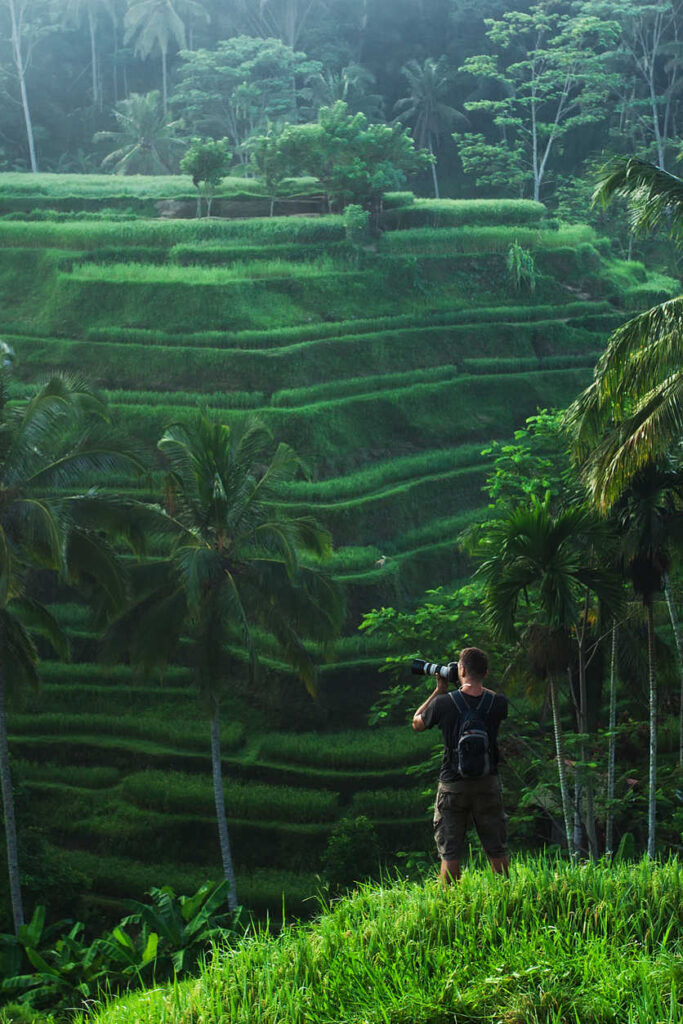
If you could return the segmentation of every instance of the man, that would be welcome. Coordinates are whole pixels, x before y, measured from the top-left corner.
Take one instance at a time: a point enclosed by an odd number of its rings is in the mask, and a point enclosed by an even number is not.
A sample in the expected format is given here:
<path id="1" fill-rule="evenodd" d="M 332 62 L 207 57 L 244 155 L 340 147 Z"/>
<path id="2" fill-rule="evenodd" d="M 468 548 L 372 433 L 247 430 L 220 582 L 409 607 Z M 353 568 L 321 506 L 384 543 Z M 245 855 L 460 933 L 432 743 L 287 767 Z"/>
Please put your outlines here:
<path id="1" fill-rule="evenodd" d="M 459 879 L 463 849 L 468 823 L 471 817 L 494 872 L 508 874 L 507 837 L 507 822 L 497 770 L 499 755 L 496 741 L 500 722 L 507 717 L 508 703 L 505 697 L 484 688 L 483 682 L 488 670 L 488 658 L 482 650 L 472 647 L 461 651 L 458 663 L 461 699 L 448 692 L 448 682 L 439 677 L 435 690 L 414 714 L 412 725 L 418 733 L 439 724 L 443 732 L 445 747 L 441 766 L 434 813 L 434 834 L 441 862 L 441 878 L 444 885 Z M 463 702 L 470 709 L 482 708 L 481 718 L 485 724 L 488 741 L 488 772 L 478 777 L 463 777 L 459 769 L 457 745 L 467 713 L 457 707 Z"/>

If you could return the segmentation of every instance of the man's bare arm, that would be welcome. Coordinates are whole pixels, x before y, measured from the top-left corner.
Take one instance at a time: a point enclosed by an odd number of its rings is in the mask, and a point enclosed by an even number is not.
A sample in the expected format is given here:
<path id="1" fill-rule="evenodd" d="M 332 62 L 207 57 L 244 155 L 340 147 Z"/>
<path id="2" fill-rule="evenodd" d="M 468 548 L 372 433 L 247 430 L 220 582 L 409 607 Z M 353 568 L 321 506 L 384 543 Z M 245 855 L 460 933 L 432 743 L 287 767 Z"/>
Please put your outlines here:
<path id="1" fill-rule="evenodd" d="M 448 681 L 439 678 L 436 687 L 432 693 L 422 705 L 418 708 L 414 714 L 412 722 L 412 726 L 415 731 L 423 731 L 427 728 L 421 715 L 435 698 L 448 692 Z"/>

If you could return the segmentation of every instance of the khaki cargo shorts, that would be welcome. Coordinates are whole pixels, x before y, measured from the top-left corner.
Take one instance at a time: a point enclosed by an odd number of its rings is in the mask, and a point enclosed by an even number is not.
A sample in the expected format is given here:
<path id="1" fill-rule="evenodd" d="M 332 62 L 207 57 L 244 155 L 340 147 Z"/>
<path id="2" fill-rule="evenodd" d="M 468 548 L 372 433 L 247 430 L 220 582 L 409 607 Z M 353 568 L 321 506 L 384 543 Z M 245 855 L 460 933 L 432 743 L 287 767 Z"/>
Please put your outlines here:
<path id="1" fill-rule="evenodd" d="M 471 819 L 485 851 L 489 857 L 499 858 L 507 855 L 507 816 L 504 810 L 500 781 L 498 775 L 488 775 L 480 778 L 439 784 L 437 791 L 433 819 L 435 841 L 441 860 L 461 860 L 467 829 Z"/>

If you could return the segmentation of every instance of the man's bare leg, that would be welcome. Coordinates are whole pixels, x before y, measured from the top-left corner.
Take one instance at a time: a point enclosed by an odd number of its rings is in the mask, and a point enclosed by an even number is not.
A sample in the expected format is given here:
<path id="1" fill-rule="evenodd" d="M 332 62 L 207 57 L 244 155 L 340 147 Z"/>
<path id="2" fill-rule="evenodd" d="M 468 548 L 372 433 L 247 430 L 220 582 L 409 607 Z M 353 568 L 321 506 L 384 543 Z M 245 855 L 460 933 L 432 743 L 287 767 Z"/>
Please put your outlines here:
<path id="1" fill-rule="evenodd" d="M 509 878 L 509 857 L 503 857 L 497 858 L 495 857 L 489 857 L 489 859 L 492 869 L 495 874 L 502 874 Z"/>
<path id="2" fill-rule="evenodd" d="M 456 860 L 442 860 L 440 873 L 442 884 L 444 887 L 459 880 L 461 872 L 461 868 L 460 861 Z"/>

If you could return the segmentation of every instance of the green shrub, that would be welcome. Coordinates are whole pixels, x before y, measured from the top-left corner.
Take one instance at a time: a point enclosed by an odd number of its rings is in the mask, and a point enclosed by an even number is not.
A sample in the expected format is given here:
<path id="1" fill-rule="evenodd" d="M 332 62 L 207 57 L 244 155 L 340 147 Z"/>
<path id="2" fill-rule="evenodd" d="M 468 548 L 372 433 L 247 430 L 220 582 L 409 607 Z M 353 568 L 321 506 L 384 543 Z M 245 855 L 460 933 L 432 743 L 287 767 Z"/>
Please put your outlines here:
<path id="1" fill-rule="evenodd" d="M 382 202 L 384 210 L 394 209 L 398 207 L 403 208 L 414 204 L 416 198 L 413 192 L 406 191 L 398 191 L 394 192 L 388 192 L 384 194 Z"/>
<path id="2" fill-rule="evenodd" d="M 536 271 L 535 264 L 532 254 L 523 248 L 516 240 L 509 246 L 506 265 L 515 290 L 519 291 L 524 287 L 533 292 L 536 286 Z"/>
<path id="3" fill-rule="evenodd" d="M 355 204 L 349 204 L 345 209 L 343 215 L 346 238 L 349 244 L 354 248 L 360 248 L 368 242 L 370 237 L 370 214 L 359 205 Z"/>
<path id="4" fill-rule="evenodd" d="M 330 836 L 323 860 L 323 878 L 333 891 L 339 891 L 356 883 L 364 881 L 378 873 L 379 865 L 379 841 L 374 827 L 367 817 L 361 815 L 352 819 L 347 817 L 337 823 Z"/>

